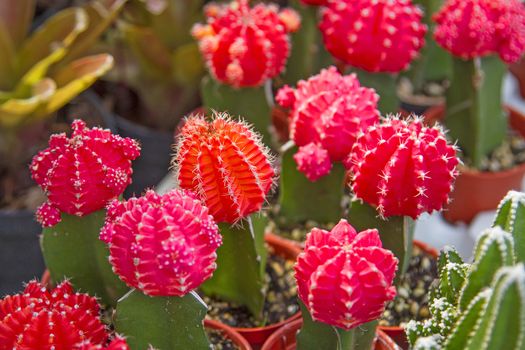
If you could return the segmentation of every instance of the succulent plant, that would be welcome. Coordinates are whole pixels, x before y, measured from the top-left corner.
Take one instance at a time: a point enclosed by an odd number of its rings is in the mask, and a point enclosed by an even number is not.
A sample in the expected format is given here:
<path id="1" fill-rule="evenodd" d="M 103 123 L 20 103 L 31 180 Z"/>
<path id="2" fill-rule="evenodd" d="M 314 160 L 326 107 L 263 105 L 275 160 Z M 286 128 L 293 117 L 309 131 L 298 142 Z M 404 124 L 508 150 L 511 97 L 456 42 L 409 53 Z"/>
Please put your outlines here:
<path id="1" fill-rule="evenodd" d="M 127 290 L 126 286 L 114 275 L 107 259 L 109 254 L 104 244 L 98 240 L 98 234 L 104 222 L 105 208 L 109 201 L 120 196 L 131 180 L 131 161 L 139 156 L 140 148 L 136 141 L 111 134 L 109 130 L 97 128 L 87 128 L 83 121 L 77 120 L 72 125 L 73 131 L 71 137 L 61 134 L 51 136 L 48 148 L 42 151 L 34 157 L 31 167 L 33 179 L 47 193 L 48 201 L 38 210 L 37 217 L 44 227 L 42 238 L 42 248 L 46 264 L 55 282 L 70 277 L 72 284 L 77 288 L 99 296 L 105 305 L 112 305 Z"/>
<path id="2" fill-rule="evenodd" d="M 517 61 L 525 50 L 525 10 L 520 1 L 514 0 L 509 1 L 473 0 L 464 1 L 447 0 L 442 8 L 434 17 L 438 25 L 435 30 L 436 41 L 444 48 L 454 55 L 452 81 L 447 93 L 447 109 L 445 124 L 464 152 L 465 157 L 470 160 L 472 166 L 479 168 L 483 159 L 502 143 L 507 134 L 507 120 L 502 109 L 500 93 L 504 74 L 506 70 L 505 66 L 494 54 L 498 54 L 505 63 Z"/>
<path id="3" fill-rule="evenodd" d="M 63 282 L 52 290 L 48 290 L 45 286 L 35 281 L 30 281 L 22 293 L 8 296 L 0 300 L 0 348 L 4 349 L 81 350 L 93 350 L 97 349 L 116 350 L 130 350 L 123 338 L 117 337 L 109 344 L 109 333 L 105 326 L 100 319 L 100 308 L 95 298 L 85 294 L 75 292 L 69 282 Z"/>
<path id="4" fill-rule="evenodd" d="M 140 289 L 144 294 L 152 296 L 182 296 L 194 289 L 211 276 L 216 267 L 216 250 L 222 242 L 216 225 L 208 210 L 194 194 L 176 189 L 161 196 L 150 190 L 141 197 L 122 202 L 115 200 L 109 204 L 105 224 L 101 231 L 100 239 L 109 245 L 110 255 L 109 259 L 115 272 L 130 287 Z"/>
<path id="5" fill-rule="evenodd" d="M 304 303 L 303 314 L 304 324 L 298 336 L 298 349 L 370 349 L 376 323 L 364 324 L 378 318 L 384 310 L 386 303 L 394 298 L 396 291 L 392 285 L 398 262 L 391 252 L 382 248 L 381 241 L 377 230 L 369 229 L 358 233 L 346 220 L 342 220 L 329 232 L 315 227 L 307 236 L 304 250 L 299 256 L 295 267 L 299 298 Z M 330 331 L 329 326 L 336 326 Z"/>
<path id="6" fill-rule="evenodd" d="M 443 251 L 439 261 L 439 280 L 431 294 L 430 309 L 432 317 L 425 321 L 419 322 L 411 321 L 407 326 L 407 336 L 414 349 L 521 349 L 523 345 L 524 320 L 525 312 L 521 305 L 525 297 L 525 270 L 522 263 L 515 265 L 514 247 L 512 235 L 498 227 L 483 231 L 476 244 L 474 260 L 472 265 L 464 263 L 456 252 L 450 248 Z M 499 331 L 505 332 L 505 336 L 498 336 Z"/>
<path id="7" fill-rule="evenodd" d="M 494 219 L 493 226 L 499 226 L 513 235 L 514 241 L 515 255 L 518 262 L 525 262 L 525 238 L 523 234 L 525 227 L 525 193 L 511 190 L 506 195 L 499 204 L 496 215 Z"/>

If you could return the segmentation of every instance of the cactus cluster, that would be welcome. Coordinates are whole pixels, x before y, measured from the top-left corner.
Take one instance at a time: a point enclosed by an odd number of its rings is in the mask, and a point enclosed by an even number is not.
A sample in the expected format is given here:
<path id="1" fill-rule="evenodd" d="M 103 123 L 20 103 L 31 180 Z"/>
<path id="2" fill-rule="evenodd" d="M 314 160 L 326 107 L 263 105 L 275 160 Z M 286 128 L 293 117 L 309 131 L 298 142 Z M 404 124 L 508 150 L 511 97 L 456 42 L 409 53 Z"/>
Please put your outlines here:
<path id="1" fill-rule="evenodd" d="M 443 131 L 438 127 L 428 127 L 424 125 L 421 119 L 405 120 L 395 117 L 389 117 L 380 124 L 371 126 L 360 135 L 353 147 L 352 152 L 346 161 L 353 174 L 352 189 L 356 197 L 376 207 L 381 216 L 385 217 L 394 216 L 409 216 L 415 219 L 422 213 L 441 209 L 448 202 L 448 196 L 457 173 L 456 167 L 459 161 L 456 156 L 456 148 L 448 143 Z"/>
<path id="2" fill-rule="evenodd" d="M 472 264 L 464 263 L 456 251 L 451 248 L 444 249 L 439 258 L 439 278 L 435 283 L 431 291 L 430 310 L 432 318 L 421 322 L 411 321 L 406 327 L 407 337 L 415 350 L 443 349 L 449 350 L 458 349 L 475 350 L 496 349 L 522 349 L 525 344 L 525 272 L 523 261 L 520 257 L 521 247 L 516 247 L 514 241 L 522 232 L 508 232 L 498 225 L 502 224 L 505 229 L 513 227 L 513 223 L 524 218 L 524 211 L 516 212 L 524 195 L 513 192 L 507 195 L 500 205 L 495 221 L 495 226 L 484 231 L 477 240 Z"/>
<path id="3" fill-rule="evenodd" d="M 145 295 L 182 296 L 194 289 L 211 276 L 216 267 L 215 261 L 217 256 L 216 251 L 221 244 L 221 237 L 218 232 L 218 228 L 208 210 L 193 194 L 179 190 L 174 190 L 162 196 L 150 190 L 141 197 L 122 202 L 115 200 L 109 204 L 105 225 L 101 231 L 101 239 L 109 245 L 110 255 L 109 259 L 116 274 L 131 287 L 140 289 Z"/>
<path id="4" fill-rule="evenodd" d="M 233 87 L 251 87 L 263 85 L 265 81 L 274 77 L 282 72 L 290 52 L 289 33 L 298 30 L 301 21 L 297 13 L 290 9 L 279 10 L 275 5 L 258 4 L 253 7 L 249 7 L 248 0 L 235 0 L 227 4 L 208 4 L 205 9 L 207 24 L 196 24 L 192 31 L 193 35 L 199 42 L 200 50 L 213 77 L 217 80 Z"/>
<path id="5" fill-rule="evenodd" d="M 38 282 L 32 280 L 21 293 L 6 297 L 0 300 L 0 349 L 76 350 L 94 350 L 98 349 L 115 350 L 129 350 L 125 340 L 117 336 L 108 345 L 110 334 L 100 319 L 100 308 L 95 298 L 88 295 L 75 292 L 69 282 L 63 282 L 52 290 L 48 290 L 45 286 Z"/>
<path id="6" fill-rule="evenodd" d="M 325 45 L 328 51 L 336 58 L 351 66 L 371 72 L 383 72 L 396 73 L 407 68 L 411 61 L 417 56 L 425 41 L 426 26 L 421 22 L 423 14 L 420 8 L 413 5 L 411 0 L 378 0 L 374 1 L 364 0 L 328 0 L 323 9 L 322 18 L 319 27 L 322 32 Z"/>
<path id="7" fill-rule="evenodd" d="M 214 113 L 213 120 L 207 121 L 203 115 L 193 115 L 188 118 L 180 132 L 175 155 L 173 161 L 180 187 L 195 192 L 206 204 L 211 214 L 217 222 L 235 223 L 250 214 L 260 210 L 273 184 L 275 172 L 271 164 L 269 152 L 265 146 L 261 143 L 258 135 L 251 130 L 245 123 L 231 119 L 226 113 Z"/>
<path id="8" fill-rule="evenodd" d="M 314 320 L 336 326 L 345 330 L 349 330 L 379 317 L 383 311 L 386 303 L 394 298 L 396 291 L 392 284 L 397 268 L 398 261 L 390 251 L 383 249 L 377 229 L 366 230 L 358 233 L 346 220 L 342 220 L 330 231 L 314 228 L 307 236 L 304 250 L 299 256 L 295 267 L 299 298 L 303 301 Z"/>
<path id="9" fill-rule="evenodd" d="M 470 59 L 494 53 L 498 53 L 502 60 L 508 63 L 516 62 L 521 56 L 525 48 L 525 8 L 520 0 L 447 0 L 444 6 L 434 17 L 438 25 L 435 32 L 435 38 L 438 43 L 455 55 L 465 59 Z"/>

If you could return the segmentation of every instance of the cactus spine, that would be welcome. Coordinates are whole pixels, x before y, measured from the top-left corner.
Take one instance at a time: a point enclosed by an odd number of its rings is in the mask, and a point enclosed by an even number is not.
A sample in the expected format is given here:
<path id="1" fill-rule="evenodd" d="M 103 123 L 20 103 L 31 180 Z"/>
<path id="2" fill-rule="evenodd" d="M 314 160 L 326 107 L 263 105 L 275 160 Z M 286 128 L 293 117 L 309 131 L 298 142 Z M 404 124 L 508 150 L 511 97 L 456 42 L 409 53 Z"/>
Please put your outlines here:
<path id="1" fill-rule="evenodd" d="M 514 241 L 514 247 L 516 258 L 518 262 L 525 262 L 525 237 L 523 233 L 525 230 L 525 193 L 510 190 L 500 203 L 492 226 L 500 226 L 506 231 L 512 234 Z"/>

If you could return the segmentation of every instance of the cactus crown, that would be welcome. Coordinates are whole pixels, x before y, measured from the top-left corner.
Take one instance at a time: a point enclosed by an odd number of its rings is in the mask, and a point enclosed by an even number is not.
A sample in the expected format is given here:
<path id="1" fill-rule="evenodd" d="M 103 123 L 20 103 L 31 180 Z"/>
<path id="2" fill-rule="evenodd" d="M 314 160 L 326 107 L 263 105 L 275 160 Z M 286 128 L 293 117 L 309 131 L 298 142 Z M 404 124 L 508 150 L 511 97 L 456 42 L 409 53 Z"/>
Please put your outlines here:
<path id="1" fill-rule="evenodd" d="M 434 285 L 431 293 L 430 310 L 432 318 L 421 322 L 410 321 L 406 328 L 407 336 L 414 349 L 424 350 L 437 349 L 466 349 L 470 350 L 507 349 L 521 349 L 525 341 L 525 270 L 522 263 L 515 265 L 514 247 L 512 235 L 498 227 L 483 231 L 476 244 L 474 262 L 470 264 L 465 264 L 454 249 L 448 248 L 442 251 L 439 261 L 439 278 Z"/>

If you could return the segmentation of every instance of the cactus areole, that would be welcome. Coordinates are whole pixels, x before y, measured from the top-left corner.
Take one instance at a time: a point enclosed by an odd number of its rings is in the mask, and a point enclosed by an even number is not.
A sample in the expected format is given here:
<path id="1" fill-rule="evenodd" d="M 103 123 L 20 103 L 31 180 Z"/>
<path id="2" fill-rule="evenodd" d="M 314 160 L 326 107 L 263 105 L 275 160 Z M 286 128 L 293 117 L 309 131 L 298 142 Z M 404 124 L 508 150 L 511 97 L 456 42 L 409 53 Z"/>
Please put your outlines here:
<path id="1" fill-rule="evenodd" d="M 434 210 L 441 210 L 448 200 L 448 196 L 453 186 L 453 182 L 458 173 L 456 167 L 459 161 L 456 155 L 455 146 L 448 144 L 443 131 L 438 127 L 425 127 L 420 119 L 402 120 L 397 117 L 389 117 L 380 124 L 371 127 L 359 137 L 347 162 L 353 174 L 352 188 L 356 197 L 376 207 L 381 216 L 385 217 L 394 216 L 408 216 L 415 219 L 422 213 L 426 212 L 430 213 Z"/>
<path id="2" fill-rule="evenodd" d="M 299 151 L 294 158 L 300 171 L 304 173 L 310 181 L 314 181 L 330 172 L 332 162 L 342 161 L 348 156 L 357 137 L 363 130 L 379 121 L 379 112 L 376 107 L 379 97 L 373 89 L 362 87 L 354 74 L 343 76 L 333 66 L 306 80 L 299 81 L 295 89 L 285 86 L 278 91 L 276 98 L 277 102 L 282 106 L 290 109 L 290 137 L 299 147 Z"/>
<path id="3" fill-rule="evenodd" d="M 289 33 L 297 30 L 300 23 L 299 15 L 290 9 L 279 10 L 276 5 L 257 4 L 253 8 L 249 7 L 247 0 L 236 0 L 226 4 L 208 4 L 205 8 L 205 14 L 207 18 L 207 24 L 196 24 L 192 31 L 193 36 L 199 41 L 200 50 L 212 76 L 218 81 L 234 87 L 253 87 L 262 85 L 266 80 L 274 77 L 282 72 L 290 52 Z"/>
<path id="4" fill-rule="evenodd" d="M 345 220 L 341 220 L 330 232 L 315 228 L 307 235 L 304 251 L 299 255 L 295 268 L 299 297 L 307 307 L 314 320 L 319 321 L 347 330 L 354 328 L 362 324 L 378 318 L 384 310 L 385 303 L 393 299 L 396 293 L 395 288 L 392 284 L 397 267 L 398 261 L 390 251 L 383 249 L 378 231 L 374 229 L 363 231 L 359 233 Z"/>
<path id="5" fill-rule="evenodd" d="M 411 0 L 328 0 L 322 11 L 322 19 L 319 27 L 322 32 L 325 45 L 327 49 L 334 57 L 351 66 L 371 72 L 397 73 L 407 68 L 412 60 L 416 57 L 423 46 L 426 27 L 422 22 L 423 13 L 419 8 L 413 5 Z"/>
<path id="6" fill-rule="evenodd" d="M 75 120 L 72 125 L 73 132 L 69 139 L 64 133 L 51 136 L 48 148 L 40 152 L 34 157 L 30 167 L 32 178 L 45 192 L 48 198 L 47 202 L 41 206 L 37 213 L 37 219 L 44 226 L 52 226 L 59 222 L 61 212 L 78 216 L 83 216 L 104 208 L 109 201 L 119 196 L 130 183 L 132 174 L 131 161 L 137 158 L 140 153 L 140 148 L 135 140 L 111 134 L 109 130 L 97 128 L 87 128 L 84 122 L 80 120 Z"/>
<path id="7" fill-rule="evenodd" d="M 232 120 L 226 113 L 214 113 L 212 120 L 208 122 L 203 115 L 191 115 L 186 121 L 179 135 L 174 163 L 180 187 L 194 192 L 202 199 L 217 222 L 235 223 L 250 214 L 260 210 L 273 184 L 275 172 L 270 162 L 269 150 L 261 143 L 260 138 L 249 126 L 242 122 Z"/>
<path id="8" fill-rule="evenodd" d="M 150 190 L 142 197 L 130 199 L 124 202 L 114 201 L 109 205 L 105 224 L 101 231 L 100 238 L 109 245 L 110 259 L 114 272 L 128 285 L 152 296 L 182 296 L 190 292 L 211 276 L 216 267 L 216 251 L 222 241 L 218 228 L 208 210 L 194 194 L 180 190 L 174 190 L 164 195 L 159 195 Z"/>
<path id="9" fill-rule="evenodd" d="M 109 337 L 108 331 L 100 319 L 100 308 L 95 298 L 88 295 L 74 292 L 69 282 L 60 283 L 54 290 L 49 290 L 43 285 L 35 281 L 28 283 L 23 293 L 7 296 L 0 301 L 0 349 L 55 350 L 94 350 L 98 349 L 119 350 L 129 350 L 125 341 L 118 337 L 106 347 Z"/>
<path id="10" fill-rule="evenodd" d="M 471 59 L 488 55 L 493 53 L 498 54 L 503 61 L 510 63 L 518 61 L 525 50 L 525 8 L 521 0 L 447 0 L 442 8 L 434 17 L 437 25 L 435 32 L 435 38 L 438 43 L 453 54 L 464 59 Z"/>

